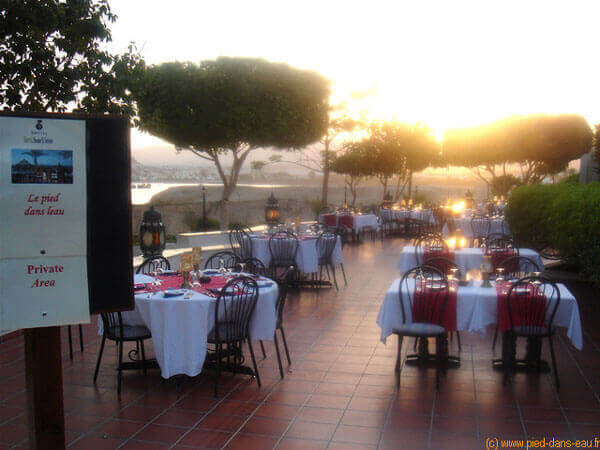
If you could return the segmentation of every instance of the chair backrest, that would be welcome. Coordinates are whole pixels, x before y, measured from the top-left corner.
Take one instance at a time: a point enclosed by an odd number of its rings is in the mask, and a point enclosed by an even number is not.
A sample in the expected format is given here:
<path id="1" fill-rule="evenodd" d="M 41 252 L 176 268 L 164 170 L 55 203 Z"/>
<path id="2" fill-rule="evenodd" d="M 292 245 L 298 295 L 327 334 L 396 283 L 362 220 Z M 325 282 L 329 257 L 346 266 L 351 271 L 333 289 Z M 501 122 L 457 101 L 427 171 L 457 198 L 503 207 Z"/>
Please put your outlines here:
<path id="1" fill-rule="evenodd" d="M 260 259 L 252 257 L 241 261 L 245 264 L 244 271 L 251 274 L 265 276 L 266 274 L 266 268 L 264 264 Z"/>
<path id="2" fill-rule="evenodd" d="M 460 269 L 458 265 L 453 261 L 447 258 L 441 257 L 432 257 L 425 260 L 424 264 L 435 268 L 439 270 L 444 276 L 448 277 L 451 273 L 456 279 L 460 279 Z"/>
<path id="3" fill-rule="evenodd" d="M 508 312 L 510 327 L 513 331 L 518 325 L 520 333 L 528 335 L 537 335 L 540 326 L 551 327 L 560 302 L 560 292 L 558 286 L 553 282 L 544 277 L 538 276 L 529 276 L 523 278 L 512 284 L 508 291 L 506 305 Z"/>
<path id="4" fill-rule="evenodd" d="M 480 239 L 485 238 L 489 235 L 491 227 L 491 222 L 489 218 L 484 216 L 473 216 L 471 219 L 472 238 L 476 239 Z"/>
<path id="5" fill-rule="evenodd" d="M 437 268 L 426 265 L 421 265 L 408 270 L 401 279 L 399 287 L 399 298 L 402 315 L 403 323 L 414 322 L 413 318 L 417 318 L 419 323 L 424 323 L 441 324 L 445 309 L 449 290 L 448 282 L 446 278 Z"/>
<path id="6" fill-rule="evenodd" d="M 236 225 L 230 230 L 229 235 L 229 240 L 231 247 L 232 251 L 238 255 L 240 259 L 244 260 L 252 257 L 252 243 L 250 237 L 250 230 L 246 227 Z"/>
<path id="7" fill-rule="evenodd" d="M 498 233 L 491 233 L 484 239 L 483 244 L 487 247 L 488 247 L 490 242 L 498 239 L 509 240 L 513 240 L 513 244 L 515 242 L 510 234 L 501 233 L 497 232 Z"/>
<path id="8" fill-rule="evenodd" d="M 491 236 L 484 240 L 483 242 L 486 248 L 486 253 L 496 250 L 514 250 L 518 255 L 518 249 L 515 245 L 513 239 L 509 236 L 503 235 L 495 237 Z"/>
<path id="9" fill-rule="evenodd" d="M 259 292 L 257 283 L 250 277 L 241 276 L 232 279 L 222 288 L 216 301 L 215 314 L 215 323 L 214 334 L 217 342 L 228 342 L 244 340 L 249 337 L 249 323 L 257 301 Z"/>
<path id="10" fill-rule="evenodd" d="M 239 256 L 230 251 L 223 251 L 214 254 L 207 260 L 204 265 L 204 269 L 219 269 L 221 266 L 221 260 L 224 268 L 229 269 L 235 269 L 237 264 L 240 262 Z"/>
<path id="11" fill-rule="evenodd" d="M 112 340 L 119 340 L 123 335 L 123 323 L 122 319 L 121 312 L 106 312 L 104 313 L 100 313 L 103 324 L 103 333 L 106 338 Z"/>
<path id="12" fill-rule="evenodd" d="M 282 278 L 278 283 L 279 289 L 278 297 L 276 305 L 277 317 L 277 327 L 281 326 L 283 312 L 288 291 L 292 281 L 296 274 L 296 268 L 292 266 L 286 272 Z"/>
<path id="13" fill-rule="evenodd" d="M 449 250 L 447 245 L 443 238 L 438 234 L 430 234 L 428 233 L 423 235 L 418 241 L 415 247 L 415 258 L 417 262 L 417 265 L 423 265 L 426 259 L 434 257 L 445 257 L 449 256 Z"/>
<path id="14" fill-rule="evenodd" d="M 269 250 L 271 257 L 271 266 L 276 267 L 287 267 L 294 266 L 299 244 L 297 236 L 289 231 L 281 231 L 270 236 L 268 243 Z"/>
<path id="15" fill-rule="evenodd" d="M 316 246 L 318 258 L 319 265 L 332 264 L 332 255 L 336 245 L 337 241 L 338 235 L 333 233 L 324 233 L 319 236 L 316 242 Z"/>
<path id="16" fill-rule="evenodd" d="M 497 267 L 503 269 L 504 277 L 507 279 L 521 278 L 532 275 L 536 272 L 541 272 L 544 270 L 535 261 L 527 257 L 521 256 L 512 256 L 503 260 Z"/>
<path id="17" fill-rule="evenodd" d="M 171 268 L 170 262 L 165 257 L 158 255 L 154 255 L 156 256 L 151 256 L 144 260 L 141 265 L 137 268 L 136 273 L 146 274 L 155 272 L 159 269 L 170 270 Z"/>

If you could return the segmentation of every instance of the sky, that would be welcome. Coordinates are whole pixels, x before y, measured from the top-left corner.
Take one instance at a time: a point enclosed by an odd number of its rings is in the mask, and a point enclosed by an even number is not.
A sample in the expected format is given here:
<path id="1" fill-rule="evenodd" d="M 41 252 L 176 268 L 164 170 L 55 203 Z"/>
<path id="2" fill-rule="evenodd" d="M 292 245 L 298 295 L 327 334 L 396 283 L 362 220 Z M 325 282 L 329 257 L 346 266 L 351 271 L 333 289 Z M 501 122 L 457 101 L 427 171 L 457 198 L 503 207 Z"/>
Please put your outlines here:
<path id="1" fill-rule="evenodd" d="M 68 151 L 70 155 L 68 157 L 61 150 L 44 150 L 42 154 L 38 156 L 37 161 L 39 165 L 55 165 L 60 164 L 64 166 L 72 166 L 73 162 L 72 155 L 72 151 Z M 11 157 L 13 164 L 20 163 L 23 159 L 33 164 L 35 160 L 31 154 L 29 149 L 12 149 Z"/>
<path id="2" fill-rule="evenodd" d="M 352 109 L 365 112 L 370 119 L 394 119 L 409 122 L 425 122 L 440 140 L 445 130 L 486 123 L 514 114 L 545 113 L 575 113 L 583 115 L 592 125 L 600 121 L 600 60 L 598 56 L 600 1 L 431 1 L 372 1 L 364 2 L 321 0 L 236 1 L 160 0 L 112 0 L 109 5 L 120 18 L 111 26 L 113 37 L 112 50 L 122 52 L 134 40 L 148 64 L 175 60 L 197 62 L 222 56 L 251 56 L 317 71 L 332 81 L 334 103 L 348 100 L 353 92 L 366 92 L 364 100 L 350 104 Z M 134 130 L 131 137 L 134 156 L 141 162 L 158 161 L 175 154 L 169 144 Z M 197 162 L 197 156 L 176 156 L 179 163 Z"/>

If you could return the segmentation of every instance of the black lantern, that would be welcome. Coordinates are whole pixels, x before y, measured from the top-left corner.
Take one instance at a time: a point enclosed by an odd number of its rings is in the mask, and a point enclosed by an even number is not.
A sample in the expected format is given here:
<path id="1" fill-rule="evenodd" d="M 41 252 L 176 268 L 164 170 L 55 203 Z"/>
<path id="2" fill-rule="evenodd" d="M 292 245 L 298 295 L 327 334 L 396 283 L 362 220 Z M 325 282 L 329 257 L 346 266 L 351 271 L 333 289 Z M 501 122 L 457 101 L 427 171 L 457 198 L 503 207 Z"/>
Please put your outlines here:
<path id="1" fill-rule="evenodd" d="M 392 207 L 394 203 L 391 194 L 388 192 L 386 192 L 384 196 L 384 201 L 383 199 L 382 207 L 388 209 Z"/>
<path id="2" fill-rule="evenodd" d="M 278 225 L 280 217 L 279 210 L 279 201 L 275 198 L 272 192 L 271 195 L 268 199 L 265 208 L 265 220 L 267 225 L 271 226 Z"/>
<path id="3" fill-rule="evenodd" d="M 161 255 L 166 246 L 165 237 L 167 232 L 160 213 L 151 206 L 149 210 L 145 211 L 140 226 L 140 248 L 144 257 L 147 257 L 157 255 Z"/>

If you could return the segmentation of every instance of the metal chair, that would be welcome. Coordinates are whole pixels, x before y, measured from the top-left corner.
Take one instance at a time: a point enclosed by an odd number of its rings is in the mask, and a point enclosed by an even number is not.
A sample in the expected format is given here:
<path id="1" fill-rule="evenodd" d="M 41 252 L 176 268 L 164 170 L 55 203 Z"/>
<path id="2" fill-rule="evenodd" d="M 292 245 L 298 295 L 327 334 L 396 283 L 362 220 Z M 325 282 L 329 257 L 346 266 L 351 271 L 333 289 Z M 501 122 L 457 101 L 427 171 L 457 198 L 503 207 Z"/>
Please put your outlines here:
<path id="1" fill-rule="evenodd" d="M 248 259 L 252 257 L 252 243 L 250 237 L 251 230 L 246 227 L 238 225 L 232 228 L 229 233 L 229 240 L 231 247 L 232 251 L 242 260 Z"/>
<path id="2" fill-rule="evenodd" d="M 449 258 L 450 254 L 450 250 L 441 235 L 433 234 L 425 234 L 420 238 L 415 247 L 415 258 L 418 265 L 423 265 L 426 259 L 437 257 Z"/>
<path id="3" fill-rule="evenodd" d="M 215 397 L 218 396 L 218 383 L 221 370 L 221 360 L 226 358 L 228 368 L 235 372 L 240 368 L 243 362 L 242 346 L 244 342 L 248 344 L 256 378 L 259 388 L 261 384 L 255 357 L 249 333 L 249 323 L 257 301 L 259 292 L 257 283 L 250 277 L 240 276 L 231 280 L 222 288 L 216 301 L 213 330 L 208 335 L 207 342 L 214 345 L 215 379 Z"/>
<path id="4" fill-rule="evenodd" d="M 337 291 L 338 287 L 335 271 L 335 268 L 332 257 L 335 247 L 337 243 L 338 235 L 331 233 L 324 233 L 319 236 L 316 242 L 317 253 L 318 257 L 319 277 L 319 281 L 323 280 L 323 268 L 326 268 L 328 278 L 331 279 L 329 269 L 331 270 L 336 289 Z"/>
<path id="5" fill-rule="evenodd" d="M 439 376 L 443 360 L 447 358 L 447 355 L 442 355 L 441 347 L 447 332 L 442 323 L 449 292 L 448 283 L 443 274 L 434 267 L 426 266 L 418 266 L 411 269 L 404 274 L 399 285 L 399 300 L 403 324 L 391 331 L 398 336 L 398 348 L 395 369 L 397 377 L 397 388 L 400 384 L 401 360 L 401 349 L 404 336 L 425 339 L 432 337 L 436 337 L 436 390 L 439 386 Z M 429 293 L 433 300 L 433 304 L 425 299 L 425 295 L 416 295 L 428 283 L 436 283 L 436 290 Z"/>
<path id="6" fill-rule="evenodd" d="M 73 351 L 72 338 L 72 334 L 71 325 L 67 325 L 68 340 L 69 354 L 71 361 L 73 358 Z M 80 323 L 78 326 L 79 336 L 80 350 L 83 354 L 84 349 L 83 342 L 83 337 L 82 326 Z"/>
<path id="7" fill-rule="evenodd" d="M 238 255 L 230 251 L 222 251 L 214 254 L 210 257 L 206 261 L 204 265 L 204 269 L 218 269 L 222 267 L 226 269 L 235 269 L 240 261 Z"/>
<path id="8" fill-rule="evenodd" d="M 484 239 L 489 235 L 491 228 L 491 222 L 489 218 L 484 216 L 473 216 L 470 223 L 472 232 L 472 246 L 480 246 Z"/>
<path id="9" fill-rule="evenodd" d="M 252 257 L 241 261 L 245 264 L 244 271 L 255 275 L 266 276 L 267 274 L 267 270 L 265 266 L 262 261 L 257 258 Z"/>
<path id="10" fill-rule="evenodd" d="M 269 267 L 270 267 L 273 278 L 277 279 L 277 269 L 282 268 L 286 270 L 290 267 L 296 265 L 296 258 L 299 246 L 299 242 L 297 237 L 294 233 L 287 231 L 280 231 L 271 235 L 268 241 L 268 246 L 271 258 Z"/>
<path id="11" fill-rule="evenodd" d="M 274 343 L 279 366 L 280 376 L 283 380 L 284 376 L 280 353 L 277 336 L 277 330 L 280 331 L 288 363 L 288 366 L 291 365 L 291 360 L 287 343 L 283 327 L 283 312 L 288 291 L 292 281 L 295 277 L 296 271 L 295 267 L 290 267 L 287 271 L 282 281 L 278 283 L 279 289 L 279 293 L 276 305 L 277 317 L 276 327 L 274 335 Z M 266 353 L 262 339 L 260 342 L 263 358 L 266 358 Z"/>
<path id="12" fill-rule="evenodd" d="M 122 379 L 122 371 L 132 369 L 142 369 L 145 376 L 147 371 L 144 346 L 144 340 L 151 338 L 151 332 L 147 327 L 140 325 L 124 325 L 123 322 L 121 312 L 110 312 L 101 314 L 103 325 L 103 334 L 93 380 L 95 385 L 97 378 L 106 339 L 114 341 L 118 344 L 118 364 L 117 368 L 118 374 L 118 383 L 117 392 L 120 397 Z M 136 342 L 136 344 L 141 350 L 141 355 L 142 359 L 141 363 L 123 363 L 123 342 Z"/>
<path id="13" fill-rule="evenodd" d="M 167 258 L 160 255 L 155 255 L 149 257 L 144 260 L 140 266 L 136 269 L 136 274 L 146 274 L 155 272 L 159 269 L 166 270 L 171 270 L 171 265 Z"/>
<path id="14" fill-rule="evenodd" d="M 560 302 L 560 292 L 558 286 L 553 282 L 541 276 L 532 276 L 523 278 L 510 286 L 506 299 L 506 305 L 509 323 L 509 329 L 504 335 L 505 341 L 503 347 L 504 376 L 503 383 L 507 383 L 509 376 L 516 366 L 516 338 L 524 337 L 534 342 L 538 341 L 539 345 L 530 345 L 529 363 L 535 361 L 539 368 L 541 360 L 541 338 L 548 338 L 549 342 L 556 387 L 560 387 L 552 338 L 555 333 L 553 326 L 553 321 Z"/>

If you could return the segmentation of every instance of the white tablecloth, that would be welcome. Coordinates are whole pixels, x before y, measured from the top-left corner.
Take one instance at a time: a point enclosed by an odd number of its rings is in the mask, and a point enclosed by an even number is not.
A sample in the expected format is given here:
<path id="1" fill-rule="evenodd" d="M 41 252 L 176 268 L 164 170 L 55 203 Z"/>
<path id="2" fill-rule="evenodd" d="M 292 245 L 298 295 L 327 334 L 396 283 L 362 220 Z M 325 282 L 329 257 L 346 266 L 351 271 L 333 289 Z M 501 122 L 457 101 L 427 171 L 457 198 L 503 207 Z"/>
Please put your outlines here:
<path id="1" fill-rule="evenodd" d="M 358 215 L 353 213 L 353 228 L 354 233 L 358 233 L 362 228 L 371 226 L 377 228 L 378 226 L 377 216 L 373 214 L 362 214 Z M 318 222 L 322 224 L 326 224 L 325 219 L 322 213 L 319 217 Z M 336 217 L 336 226 L 337 224 L 337 216 Z"/>
<path id="2" fill-rule="evenodd" d="M 418 210 L 403 210 L 381 209 L 381 215 L 384 220 L 401 220 L 409 218 L 414 219 L 420 220 L 426 223 L 435 224 L 435 218 L 432 210 L 428 209 Z"/>
<path id="3" fill-rule="evenodd" d="M 454 251 L 454 261 L 459 267 L 461 273 L 465 274 L 470 270 L 475 269 L 479 269 L 483 260 L 483 250 L 480 248 L 465 248 Z M 415 250 L 415 246 L 405 246 L 402 251 L 398 265 L 401 273 L 403 273 L 418 265 Z M 519 255 L 532 259 L 543 271 L 544 265 L 538 252 L 531 249 L 523 248 L 519 250 Z M 422 247 L 420 251 L 422 254 Z"/>
<path id="4" fill-rule="evenodd" d="M 124 323 L 131 325 L 145 325 L 150 329 L 156 358 L 163 378 L 168 378 L 174 375 L 183 374 L 194 376 L 201 372 L 207 352 L 207 336 L 214 326 L 214 320 L 216 299 L 195 292 L 190 299 L 179 297 L 164 298 L 161 291 L 153 295 L 141 294 L 135 296 L 135 310 L 122 313 Z M 250 324 L 250 335 L 252 340 L 273 340 L 276 323 L 276 303 L 278 295 L 278 286 L 274 281 L 271 287 L 259 287 L 259 297 Z M 99 331 L 102 332 L 101 321 L 99 317 Z"/>
<path id="5" fill-rule="evenodd" d="M 315 237 L 310 239 L 299 239 L 299 246 L 296 258 L 297 268 L 304 273 L 314 273 L 318 272 L 318 257 L 316 244 L 317 240 Z M 267 267 L 269 267 L 271 257 L 268 245 L 268 237 L 252 237 L 252 251 L 253 257 L 258 258 Z M 339 235 L 332 255 L 332 259 L 334 263 L 343 263 L 343 259 L 341 241 Z"/>
<path id="6" fill-rule="evenodd" d="M 495 233 L 496 234 L 503 234 L 510 235 L 510 231 L 508 225 L 504 219 L 495 218 L 490 220 L 490 229 L 489 234 Z M 454 221 L 456 229 L 461 229 L 465 236 L 469 238 L 473 238 L 473 230 L 471 224 L 471 217 L 462 217 L 460 218 L 455 218 Z M 444 237 L 448 237 L 450 235 L 450 231 L 446 223 L 443 229 L 443 233 Z"/>
<path id="7" fill-rule="evenodd" d="M 497 323 L 497 295 L 495 287 L 487 288 L 482 288 L 479 281 L 474 281 L 472 286 L 459 287 L 457 294 L 457 329 L 462 331 L 475 332 L 485 332 L 486 327 Z M 559 284 L 561 300 L 553 322 L 553 325 L 567 328 L 567 335 L 575 347 L 581 351 L 583 343 L 581 323 L 578 306 L 576 299 L 564 285 Z M 400 279 L 396 279 L 386 293 L 377 318 L 377 324 L 381 329 L 381 340 L 384 344 L 387 338 L 392 334 L 392 330 L 402 324 L 402 314 L 399 299 L 399 291 Z M 405 304 L 405 311 L 410 311 L 409 307 Z M 410 286 L 414 289 L 414 282 Z"/>

